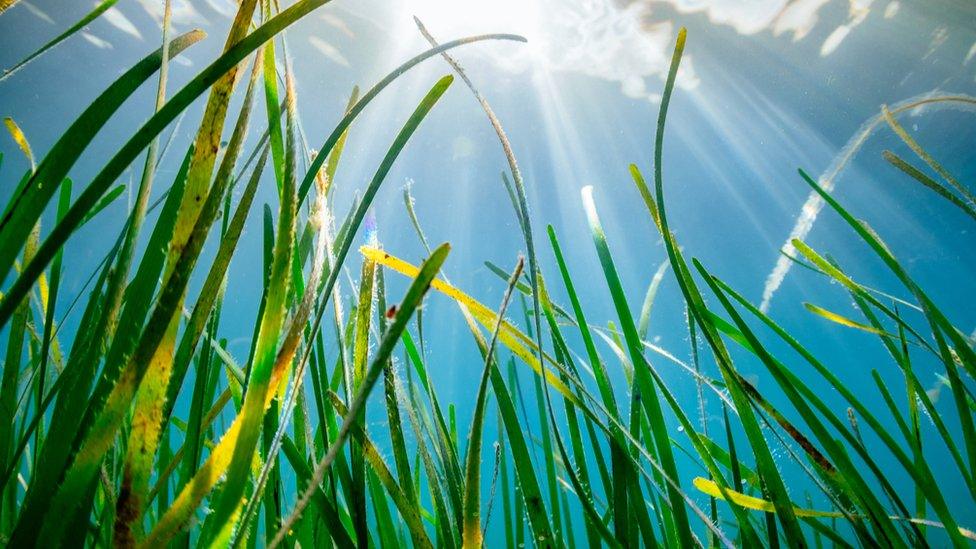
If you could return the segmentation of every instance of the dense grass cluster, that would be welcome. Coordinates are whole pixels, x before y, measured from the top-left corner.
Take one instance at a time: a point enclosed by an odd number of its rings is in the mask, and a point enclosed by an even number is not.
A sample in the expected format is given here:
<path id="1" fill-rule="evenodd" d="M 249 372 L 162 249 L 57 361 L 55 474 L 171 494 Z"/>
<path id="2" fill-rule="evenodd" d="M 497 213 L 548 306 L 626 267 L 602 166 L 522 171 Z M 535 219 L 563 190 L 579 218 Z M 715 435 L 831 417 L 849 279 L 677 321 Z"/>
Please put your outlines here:
<path id="1" fill-rule="evenodd" d="M 16 182 L 5 169 L 0 177 L 16 184 L 0 220 L 0 326 L 5 337 L 0 395 L 0 540 L 12 547 L 72 545 L 168 546 L 481 546 L 490 521 L 502 523 L 507 546 L 820 546 L 966 546 L 976 535 L 965 527 L 976 496 L 975 355 L 972 342 L 938 308 L 871 228 L 848 212 L 811 176 L 799 175 L 903 286 L 905 300 L 879 292 L 854 280 L 828 255 L 796 240 L 794 259 L 847 291 L 863 317 L 858 321 L 810 304 L 811 313 L 878 337 L 905 382 L 894 390 L 874 375 L 886 408 L 874 410 L 798 340 L 683 250 L 668 227 L 662 155 L 666 116 L 686 36 L 680 31 L 660 107 L 650 185 L 636 166 L 629 166 L 635 187 L 667 249 L 668 265 L 686 303 L 692 362 L 687 364 L 647 341 L 647 317 L 659 275 L 638 318 L 627 302 L 591 191 L 584 189 L 583 203 L 616 316 L 604 326 L 591 325 L 553 227 L 538 241 L 518 164 L 498 119 L 448 50 L 481 40 L 522 40 L 514 35 L 483 35 L 439 44 L 417 21 L 432 48 L 402 65 L 362 95 L 354 91 L 342 119 L 315 153 L 297 135 L 295 78 L 277 35 L 328 0 L 299 0 L 280 12 L 275 2 L 242 0 L 220 56 L 169 98 L 165 96 L 168 60 L 204 37 L 199 30 L 170 38 L 168 0 L 161 47 L 120 76 L 86 109 L 36 165 L 27 140 L 11 118 L 5 123 L 33 166 Z M 450 247 L 428 245 L 407 189 L 404 204 L 429 257 L 417 267 L 374 245 L 353 247 L 376 192 L 407 142 L 454 80 L 446 75 L 418 102 L 348 215 L 332 212 L 334 178 L 349 129 L 363 109 L 403 72 L 439 54 L 479 100 L 503 147 L 510 167 L 502 177 L 523 234 L 525 256 L 510 271 L 488 264 L 508 284 L 497 310 L 478 302 L 439 273 Z M 460 437 L 452 406 L 442 406 L 427 367 L 420 306 L 431 288 L 456 302 L 481 353 L 471 424 Z M 264 212 L 264 285 L 249 354 L 240 364 L 226 350 L 219 322 L 230 265 L 261 180 L 276 184 L 279 213 Z M 118 177 L 136 161 L 143 166 L 134 206 L 74 312 L 80 327 L 72 337 L 59 332 L 59 284 L 71 235 L 121 194 Z M 106 122 L 141 85 L 158 73 L 158 95 L 152 115 L 77 194 L 67 174 Z M 886 108 L 884 119 L 926 166 L 886 153 L 892 165 L 976 219 L 975 197 L 912 139 Z M 156 203 L 150 203 L 163 131 L 204 93 L 206 109 L 178 174 Z M 940 363 L 953 406 L 936 408 L 912 367 L 918 355 Z M 667 359 L 682 366 L 698 389 L 700 407 L 682 406 L 653 363 Z M 831 506 L 810 510 L 807 495 L 790 489 L 773 454 L 784 454 Z M 743 356 L 766 369 L 776 385 L 760 392 L 736 366 Z M 846 401 L 846 412 L 827 403 L 800 378 L 825 380 Z M 725 432 L 706 431 L 704 392 L 721 405 Z M 42 54 L 115 4 L 109 0 L 15 68 Z M 971 501 L 948 502 L 936 476 L 963 482 Z M 404 296 L 387 296 L 385 278 L 399 273 L 413 279 Z M 677 452 L 693 456 L 703 472 L 696 479 L 681 475 Z M 789 367 L 762 342 L 772 337 L 792 350 Z M 927 456 L 947 451 L 953 470 L 934 473 Z M 337 279 L 361 259 L 358 284 L 346 290 Z M 386 429 L 364 423 L 367 406 L 384 409 Z M 499 424 L 493 456 L 482 435 L 489 420 Z M 552 253 L 559 272 L 542 273 L 537 258 Z M 911 480 L 908 488 L 890 483 L 892 463 Z M 255 148 L 245 154 L 246 135 L 255 128 L 263 132 Z M 210 233 L 220 236 L 214 256 L 201 253 Z M 41 228 L 42 213 L 56 209 L 54 227 Z M 244 93 L 238 113 L 227 112 L 234 93 Z M 617 375 L 627 378 L 627 394 L 612 390 Z M 568 296 L 568 304 L 550 300 L 549 286 Z M 610 361 L 598 351 L 597 338 L 615 351 Z M 527 408 L 541 419 L 528 436 Z M 505 311 L 521 304 L 521 324 Z M 187 291 L 190 280 L 203 281 L 195 296 Z M 253 108 L 263 94 L 264 119 Z"/>

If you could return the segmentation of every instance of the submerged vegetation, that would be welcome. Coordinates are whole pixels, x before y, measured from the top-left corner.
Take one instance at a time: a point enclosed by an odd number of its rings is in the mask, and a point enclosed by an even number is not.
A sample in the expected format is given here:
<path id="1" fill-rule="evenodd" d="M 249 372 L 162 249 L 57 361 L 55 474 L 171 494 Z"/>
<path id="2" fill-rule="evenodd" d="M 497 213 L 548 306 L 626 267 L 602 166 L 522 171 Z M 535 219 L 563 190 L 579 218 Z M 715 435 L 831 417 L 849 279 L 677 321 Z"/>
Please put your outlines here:
<path id="1" fill-rule="evenodd" d="M 0 404 L 0 537 L 11 547 L 71 545 L 170 546 L 481 546 L 490 524 L 502 524 L 506 546 L 822 546 L 965 546 L 973 541 L 976 457 L 973 342 L 946 317 L 875 232 L 802 170 L 797 177 L 850 227 L 851 238 L 884 264 L 902 285 L 903 299 L 879 292 L 853 279 L 830 255 L 795 239 L 790 260 L 814 270 L 848 294 L 863 317 L 856 320 L 808 303 L 811 314 L 877 337 L 905 382 L 892 388 L 873 372 L 885 408 L 876 409 L 800 341 L 679 245 L 668 214 L 663 149 L 668 108 L 686 39 L 680 31 L 660 106 L 650 181 L 632 164 L 632 181 L 648 212 L 646 228 L 662 238 L 670 266 L 659 270 L 638 317 L 627 301 L 591 188 L 583 189 L 582 201 L 616 317 L 603 325 L 591 324 L 556 232 L 533 223 L 516 157 L 499 120 L 449 51 L 482 40 L 523 40 L 501 33 L 440 43 L 417 21 L 433 48 L 409 60 L 363 94 L 354 89 L 347 110 L 316 153 L 298 135 L 295 80 L 280 33 L 328 0 L 301 0 L 278 12 L 274 2 L 242 1 L 220 56 L 169 98 L 165 95 L 168 61 L 203 38 L 200 30 L 169 37 L 169 1 L 163 23 L 163 45 L 112 82 L 38 162 L 14 119 L 5 125 L 32 165 L 19 179 L 0 171 L 13 190 L 0 218 L 0 322 L 4 343 Z M 442 274 L 450 246 L 428 244 L 407 188 L 404 205 L 429 258 L 416 267 L 371 241 L 357 250 L 355 242 L 379 187 L 414 133 L 454 81 L 450 74 L 434 82 L 404 123 L 349 214 L 334 213 L 331 199 L 347 133 L 360 113 L 393 81 L 419 63 L 441 55 L 483 106 L 510 163 L 500 182 L 509 193 L 526 252 L 511 271 L 489 265 L 507 284 L 496 310 L 475 300 Z M 456 426 L 454 406 L 441 404 L 424 350 L 422 304 L 430 288 L 455 302 L 481 355 L 470 426 Z M 259 184 L 270 179 L 278 192 L 277 216 L 264 209 L 264 285 L 248 358 L 240 363 L 228 352 L 220 330 L 225 281 Z M 119 176 L 136 161 L 142 165 L 135 201 L 120 232 L 78 303 L 78 332 L 60 334 L 59 291 L 71 235 L 122 193 Z M 67 175 L 101 129 L 137 88 L 158 73 L 156 110 L 79 193 Z M 976 219 L 973 194 L 918 145 L 886 108 L 882 117 L 923 164 L 886 151 L 885 158 L 900 171 Z M 686 304 L 691 363 L 686 363 L 646 339 L 651 300 L 662 277 L 674 277 Z M 164 143 L 186 151 L 176 178 L 157 182 L 162 133 L 205 93 L 206 107 L 193 143 Z M 953 403 L 937 409 L 912 366 L 920 355 L 938 362 Z M 681 365 L 698 391 L 698 407 L 682 406 L 655 366 L 664 360 Z M 744 360 L 763 366 L 776 384 L 760 390 L 739 371 Z M 804 382 L 811 375 L 829 384 L 849 406 L 840 411 Z M 816 494 L 803 493 L 786 480 L 783 461 L 802 470 Z M 403 274 L 412 280 L 403 296 L 387 295 L 385 279 Z M 115 3 L 109 0 L 25 62 L 53 46 Z M 970 500 L 949 501 L 944 483 L 962 483 Z M 385 429 L 365 423 L 367 406 L 386 413 Z M 934 471 L 928 456 L 946 450 L 951 470 Z M 359 263 L 359 284 L 343 287 L 339 275 Z M 705 413 L 722 414 L 724 431 L 707 431 Z M 542 273 L 540 255 L 554 258 L 559 271 Z M 212 258 L 202 251 L 210 233 L 220 238 Z M 247 132 L 263 132 L 254 150 L 244 151 Z M 494 447 L 484 436 L 488 422 L 499 424 Z M 56 210 L 54 227 L 40 226 L 47 208 Z M 159 201 L 149 203 L 154 183 L 167 187 Z M 612 380 L 623 376 L 630 390 L 614 392 Z M 238 113 L 229 112 L 234 93 L 244 94 Z M 690 475 L 682 456 L 690 456 L 701 471 Z M 538 413 L 539 424 L 527 426 L 527 408 Z M 610 359 L 599 352 L 597 340 L 614 350 Z M 721 409 L 705 410 L 706 392 Z M 190 280 L 203 281 L 195 294 L 188 291 Z M 557 304 L 549 288 L 569 299 Z"/>

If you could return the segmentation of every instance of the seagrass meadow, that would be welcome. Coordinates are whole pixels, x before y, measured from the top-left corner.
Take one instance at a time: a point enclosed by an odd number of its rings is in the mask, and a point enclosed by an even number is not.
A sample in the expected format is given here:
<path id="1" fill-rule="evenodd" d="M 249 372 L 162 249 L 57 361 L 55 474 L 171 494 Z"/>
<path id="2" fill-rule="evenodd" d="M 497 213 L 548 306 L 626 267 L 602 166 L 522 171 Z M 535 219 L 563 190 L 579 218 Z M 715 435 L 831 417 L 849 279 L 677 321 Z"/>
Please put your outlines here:
<path id="1" fill-rule="evenodd" d="M 976 189 L 976 6 L 968 2 L 590 0 L 357 2 L 342 0 L 101 0 L 94 4 L 0 0 L 0 205 L 0 543 L 7 547 L 875 547 L 967 547 L 976 545 Z"/>

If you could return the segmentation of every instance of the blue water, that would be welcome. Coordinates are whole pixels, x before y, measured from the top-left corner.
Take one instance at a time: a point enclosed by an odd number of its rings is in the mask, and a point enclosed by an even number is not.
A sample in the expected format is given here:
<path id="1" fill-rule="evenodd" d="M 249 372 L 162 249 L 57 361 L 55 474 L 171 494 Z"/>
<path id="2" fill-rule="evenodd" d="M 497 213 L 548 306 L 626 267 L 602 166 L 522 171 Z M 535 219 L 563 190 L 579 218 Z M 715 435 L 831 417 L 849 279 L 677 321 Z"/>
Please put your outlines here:
<path id="1" fill-rule="evenodd" d="M 749 2 L 672 0 L 624 5 L 607 0 L 544 0 L 486 5 L 335 0 L 286 33 L 288 57 L 295 71 L 302 128 L 310 148 L 317 148 L 340 117 L 353 85 L 367 87 L 426 46 L 409 16 L 417 12 L 441 41 L 471 33 L 515 31 L 527 35 L 529 45 L 494 42 L 466 46 L 455 53 L 504 124 L 524 175 L 542 267 L 555 301 L 568 305 L 544 232 L 547 222 L 557 230 L 591 323 L 603 325 L 616 318 L 589 234 L 578 191 L 590 184 L 635 317 L 652 275 L 667 255 L 626 170 L 634 162 L 649 176 L 659 94 L 677 25 L 690 30 L 685 62 L 668 118 L 664 165 L 668 216 L 684 249 L 756 303 L 809 194 L 796 169 L 824 174 L 860 128 L 882 107 L 929 93 L 976 95 L 976 3 L 961 1 L 814 0 Z M 410 180 L 420 220 L 430 242 L 450 241 L 454 247 L 445 269 L 451 281 L 494 309 L 505 284 L 482 265 L 486 259 L 508 269 L 524 246 L 500 174 L 508 164 L 478 102 L 457 82 L 418 130 L 375 200 L 379 239 L 388 251 L 416 263 L 424 255 L 403 207 L 401 188 Z M 973 221 L 887 164 L 879 154 L 886 149 L 921 164 L 883 122 L 836 180 L 835 197 L 877 231 L 956 326 L 968 334 L 976 327 L 976 310 L 970 297 L 976 274 Z M 122 0 L 111 13 L 0 85 L 0 114 L 16 118 L 39 158 L 89 102 L 122 71 L 157 46 L 159 32 L 151 0 Z M 895 395 L 903 395 L 901 376 L 876 337 L 828 323 L 803 309 L 805 301 L 860 319 L 842 288 L 803 268 L 793 268 L 773 296 L 769 312 L 877 410 L 885 406 L 870 377 L 876 367 Z M 392 85 L 354 124 L 337 178 L 337 212 L 343 213 L 371 176 L 402 122 L 434 81 L 451 70 L 441 59 L 429 60 Z M 467 430 L 481 360 L 460 314 L 448 299 L 434 294 L 424 309 L 427 355 L 441 402 L 457 403 L 458 429 Z M 273 179 L 268 172 L 232 267 L 220 333 L 239 362 L 246 359 L 261 286 L 261 202 L 277 208 Z M 976 181 L 976 113 L 962 109 L 927 107 L 898 117 L 909 132 L 964 184 Z M 26 0 L 0 17 L 0 67 L 9 67 L 82 16 L 90 4 Z M 856 280 L 904 298 L 907 293 L 836 214 L 824 209 L 805 239 L 816 249 L 832 255 Z M 210 36 L 171 64 L 170 92 L 189 79 L 219 53 L 235 6 L 226 0 L 174 4 L 176 32 L 202 27 Z M 115 238 L 129 209 L 126 195 L 70 239 L 61 296 L 76 296 Z M 150 113 L 156 86 L 146 85 L 119 111 L 70 173 L 78 192 Z M 669 270 L 654 306 L 649 338 L 684 361 L 690 356 L 682 299 Z M 964 525 L 976 527 L 976 510 L 941 445 L 933 444 L 930 461 Z M 153 195 L 166 188 L 198 124 L 203 102 L 196 103 L 176 130 L 175 144 L 163 159 Z M 10 197 L 16 176 L 29 166 L 12 141 L 3 135 L 0 202 Z M 648 355 L 682 402 L 694 407 L 696 387 L 688 374 L 658 356 Z M 776 404 L 792 410 L 759 362 L 737 352 L 738 366 Z M 784 362 L 842 412 L 846 405 L 795 356 L 770 339 Z M 778 456 L 797 502 L 812 484 L 785 454 Z M 919 353 L 914 365 L 924 385 L 936 387 L 936 366 Z M 622 396 L 627 388 L 610 349 L 598 342 Z M 709 429 L 721 429 L 719 401 L 709 394 Z M 386 273 L 391 295 L 400 295 L 407 281 L 395 273 Z M 896 486 L 909 486 L 895 463 L 883 460 Z M 121 178 L 134 195 L 142 162 Z M 946 391 L 935 405 L 951 419 L 955 409 Z M 79 313 L 67 315 L 61 332 L 72 335 Z M 501 541 L 500 522 L 493 518 L 488 540 Z M 701 472 L 686 459 L 681 470 L 688 480 Z M 58 313 L 67 311 L 72 299 L 60 299 Z M 347 263 L 354 279 L 359 265 L 354 257 Z M 814 496 L 812 507 L 826 507 L 826 498 Z M 532 385 L 523 383 L 523 393 L 532 402 Z M 493 420 L 485 440 L 495 439 Z M 706 359 L 706 373 L 719 375 Z M 386 417 L 376 413 L 377 430 Z"/>

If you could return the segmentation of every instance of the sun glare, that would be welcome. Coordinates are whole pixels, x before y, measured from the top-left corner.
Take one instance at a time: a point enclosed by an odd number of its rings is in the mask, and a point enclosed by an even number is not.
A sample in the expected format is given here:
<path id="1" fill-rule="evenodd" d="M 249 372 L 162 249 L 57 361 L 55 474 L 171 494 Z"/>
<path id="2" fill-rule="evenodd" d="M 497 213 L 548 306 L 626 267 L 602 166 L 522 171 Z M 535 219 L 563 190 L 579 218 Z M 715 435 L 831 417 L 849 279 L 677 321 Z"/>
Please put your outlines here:
<path id="1" fill-rule="evenodd" d="M 495 0 L 488 2 L 481 0 L 406 0 L 405 8 L 422 19 L 428 26 L 437 28 L 441 32 L 449 33 L 492 32 L 513 32 L 523 34 L 531 34 L 538 29 L 539 12 L 539 2 L 523 0 Z"/>
<path id="2" fill-rule="evenodd" d="M 538 51 L 545 36 L 541 31 L 541 11 L 539 2 L 528 0 L 495 0 L 488 2 L 481 0 L 407 0 L 402 4 L 408 15 L 418 17 L 433 34 L 442 39 L 453 38 L 475 34 L 503 32 L 519 34 L 527 38 L 528 44 L 520 49 L 526 58 L 535 57 L 534 53 Z"/>

